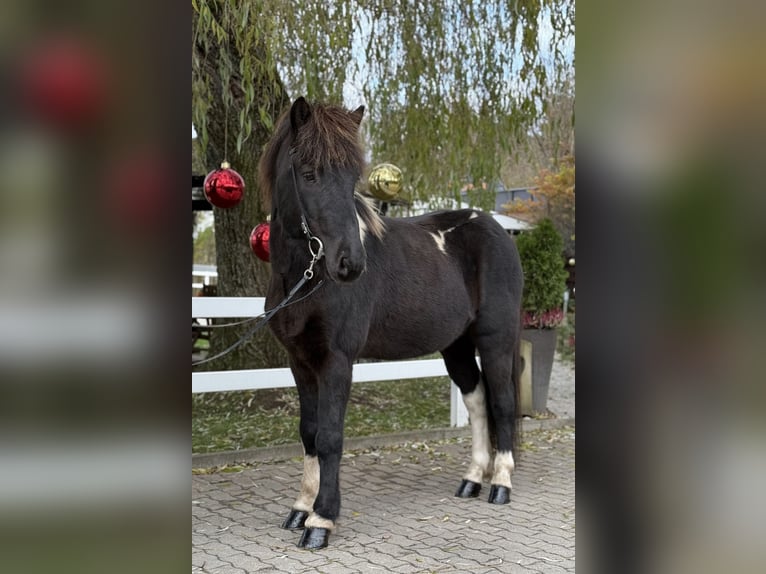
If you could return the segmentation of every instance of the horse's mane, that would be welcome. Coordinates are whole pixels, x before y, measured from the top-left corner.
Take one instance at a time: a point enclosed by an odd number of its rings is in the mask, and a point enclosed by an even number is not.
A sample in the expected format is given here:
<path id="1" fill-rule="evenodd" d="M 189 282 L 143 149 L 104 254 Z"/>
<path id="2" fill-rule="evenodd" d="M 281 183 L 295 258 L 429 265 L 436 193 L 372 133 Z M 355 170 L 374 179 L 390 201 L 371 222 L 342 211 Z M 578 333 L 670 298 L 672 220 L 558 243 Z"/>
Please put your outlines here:
<path id="1" fill-rule="evenodd" d="M 355 193 L 355 199 L 356 211 L 365 227 L 372 235 L 378 239 L 382 239 L 385 232 L 385 223 L 373 205 L 371 199 L 358 193 Z"/>
<path id="2" fill-rule="evenodd" d="M 359 135 L 358 124 L 352 113 L 340 106 L 325 104 L 312 104 L 309 119 L 299 130 L 291 146 L 301 162 L 317 168 L 324 165 L 331 165 L 353 169 L 361 174 L 365 167 L 364 151 Z M 259 186 L 265 205 L 270 208 L 273 186 L 276 176 L 276 162 L 281 146 L 288 138 L 291 130 L 289 107 L 279 118 L 272 138 L 267 143 L 259 163 Z M 357 211 L 370 233 L 379 238 L 384 234 L 384 223 L 376 211 L 369 203 L 357 194 Z"/>

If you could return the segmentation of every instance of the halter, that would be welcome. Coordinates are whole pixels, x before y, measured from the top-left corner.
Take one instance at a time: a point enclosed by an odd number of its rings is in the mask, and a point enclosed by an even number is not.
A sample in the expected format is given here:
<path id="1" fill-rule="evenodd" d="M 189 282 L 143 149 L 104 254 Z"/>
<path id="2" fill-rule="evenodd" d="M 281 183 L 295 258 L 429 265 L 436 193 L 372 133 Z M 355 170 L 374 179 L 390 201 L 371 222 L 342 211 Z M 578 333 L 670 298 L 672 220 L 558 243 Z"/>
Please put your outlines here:
<path id="1" fill-rule="evenodd" d="M 300 212 L 301 224 L 301 228 L 308 241 L 309 250 L 312 256 L 312 260 L 303 275 L 307 281 L 312 279 L 314 275 L 313 269 L 315 265 L 324 255 L 324 248 L 323 243 L 320 238 L 313 234 L 310 229 L 306 218 L 301 197 L 298 188 L 297 178 L 293 162 L 291 159 L 290 167 L 293 183 L 293 188 L 298 201 L 298 205 Z M 291 149 L 290 156 L 294 153 Z"/>
<path id="2" fill-rule="evenodd" d="M 232 326 L 258 319 L 262 319 L 251 328 L 234 343 L 221 352 L 211 357 L 191 363 L 193 367 L 219 358 L 231 352 L 242 344 L 261 328 L 280 310 L 290 305 L 306 299 L 322 286 L 324 281 L 320 280 L 309 293 L 291 302 L 292 299 L 305 283 L 314 277 L 314 265 L 324 257 L 324 245 L 320 238 L 312 233 L 308 224 L 298 188 L 297 179 L 293 163 L 291 159 L 290 166 L 293 182 L 293 188 L 296 195 L 301 216 L 301 228 L 308 241 L 308 246 L 312 259 L 300 280 L 291 290 L 282 302 L 271 309 L 258 316 L 234 323 L 223 325 L 215 325 L 210 327 L 221 327 Z M 292 156 L 293 151 L 289 152 Z"/>

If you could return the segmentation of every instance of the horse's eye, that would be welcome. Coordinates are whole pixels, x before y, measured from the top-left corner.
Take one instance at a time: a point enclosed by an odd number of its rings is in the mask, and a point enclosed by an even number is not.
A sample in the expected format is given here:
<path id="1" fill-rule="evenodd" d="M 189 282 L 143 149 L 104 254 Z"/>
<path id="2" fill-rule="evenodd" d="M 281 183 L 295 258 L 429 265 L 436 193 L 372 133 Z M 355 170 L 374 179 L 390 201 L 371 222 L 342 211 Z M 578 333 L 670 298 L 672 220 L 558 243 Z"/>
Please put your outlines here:
<path id="1" fill-rule="evenodd" d="M 308 172 L 304 172 L 302 175 L 305 181 L 312 183 L 316 181 L 316 174 L 312 171 Z"/>

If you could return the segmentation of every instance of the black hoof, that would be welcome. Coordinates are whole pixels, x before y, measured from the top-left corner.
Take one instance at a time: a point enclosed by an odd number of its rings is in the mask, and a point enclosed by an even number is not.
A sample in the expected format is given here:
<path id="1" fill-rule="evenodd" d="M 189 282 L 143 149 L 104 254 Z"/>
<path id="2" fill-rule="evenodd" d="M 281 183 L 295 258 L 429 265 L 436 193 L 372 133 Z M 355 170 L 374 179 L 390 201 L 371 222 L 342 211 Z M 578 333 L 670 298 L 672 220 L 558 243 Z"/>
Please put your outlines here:
<path id="1" fill-rule="evenodd" d="M 465 498 L 473 498 L 478 497 L 481 489 L 481 484 L 465 479 L 463 479 L 458 489 L 455 494 L 456 497 Z"/>
<path id="2" fill-rule="evenodd" d="M 308 516 L 308 512 L 292 509 L 290 513 L 283 523 L 281 527 L 285 529 L 291 530 L 304 528 L 305 522 Z"/>
<path id="3" fill-rule="evenodd" d="M 510 502 L 510 488 L 500 485 L 491 485 L 490 494 L 489 492 L 488 502 L 495 504 L 506 504 Z"/>
<path id="4" fill-rule="evenodd" d="M 301 538 L 298 544 L 298 547 L 308 549 L 318 549 L 327 547 L 330 533 L 330 529 L 317 527 L 315 528 L 311 527 L 305 529 Z"/>

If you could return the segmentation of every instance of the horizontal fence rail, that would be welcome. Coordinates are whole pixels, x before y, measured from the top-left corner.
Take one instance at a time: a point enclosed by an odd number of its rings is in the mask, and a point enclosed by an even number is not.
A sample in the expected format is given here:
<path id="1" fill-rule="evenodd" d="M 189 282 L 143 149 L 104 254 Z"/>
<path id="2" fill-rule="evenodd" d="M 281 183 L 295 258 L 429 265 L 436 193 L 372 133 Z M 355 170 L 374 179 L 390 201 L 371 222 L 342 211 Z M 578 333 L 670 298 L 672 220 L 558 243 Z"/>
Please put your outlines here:
<path id="1" fill-rule="evenodd" d="M 265 298 L 261 297 L 192 297 L 192 317 L 203 318 L 245 318 L 258 316 L 264 312 Z"/>
<path id="2" fill-rule="evenodd" d="M 275 368 L 273 369 L 257 369 L 196 372 L 192 374 L 192 393 L 252 390 L 292 387 L 296 384 L 289 368 Z M 369 363 L 360 363 L 353 366 L 352 382 L 357 383 L 380 381 L 405 380 L 448 375 L 444 362 L 440 359 L 427 359 L 423 360 L 392 361 Z M 258 316 L 264 312 L 265 297 L 192 297 L 192 318 L 242 318 Z M 468 425 L 468 414 L 458 389 L 453 383 L 451 389 L 451 426 L 455 427 Z"/>

